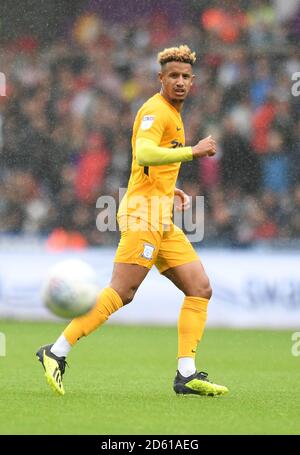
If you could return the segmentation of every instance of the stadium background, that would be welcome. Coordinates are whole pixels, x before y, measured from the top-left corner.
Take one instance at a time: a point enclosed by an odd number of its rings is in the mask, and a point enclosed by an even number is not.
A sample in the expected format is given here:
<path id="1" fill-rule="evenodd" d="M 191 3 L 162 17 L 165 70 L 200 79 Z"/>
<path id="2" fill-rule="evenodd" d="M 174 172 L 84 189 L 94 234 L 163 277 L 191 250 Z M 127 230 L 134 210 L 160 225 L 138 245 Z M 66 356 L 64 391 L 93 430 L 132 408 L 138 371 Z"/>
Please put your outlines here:
<path id="1" fill-rule="evenodd" d="M 7 78 L 7 95 L 1 98 L 1 185 L 0 230 L 4 233 L 44 235 L 51 244 L 74 231 L 78 233 L 74 241 L 77 246 L 94 245 L 116 245 L 117 237 L 110 232 L 100 233 L 95 229 L 96 199 L 102 194 L 113 194 L 121 186 L 126 186 L 129 173 L 131 127 L 136 111 L 145 100 L 158 90 L 156 56 L 158 49 L 185 42 L 198 52 L 196 67 L 197 82 L 183 112 L 186 128 L 186 142 L 191 145 L 209 132 L 215 136 L 219 145 L 218 157 L 182 166 L 179 185 L 190 195 L 203 194 L 206 200 L 204 245 L 220 243 L 235 246 L 248 246 L 262 241 L 289 245 L 300 238 L 300 189 L 299 98 L 292 96 L 292 74 L 299 71 L 299 12 L 283 19 L 271 1 L 229 2 L 224 11 L 222 2 L 173 1 L 171 8 L 161 2 L 71 2 L 25 2 L 21 3 L 24 16 L 6 2 L 1 23 L 1 70 Z"/>
<path id="2" fill-rule="evenodd" d="M 298 0 L 204 1 L 189 0 L 155 1 L 44 1 L 0 2 L 0 70 L 6 77 L 6 95 L 0 97 L 0 318 L 0 331 L 7 346 L 5 358 L 3 344 L 0 348 L 0 361 L 5 362 L 11 378 L 8 388 L 4 375 L 2 389 L 6 391 L 8 418 L 0 420 L 1 433 L 59 433 L 102 432 L 106 434 L 127 433 L 233 433 L 297 433 L 299 403 L 292 392 L 297 376 L 298 349 L 292 350 L 292 331 L 222 331 L 209 326 L 247 327 L 300 328 L 300 287 L 299 268 L 300 226 L 300 99 L 292 93 L 292 75 L 300 70 L 300 5 Z M 256 390 L 251 397 L 256 404 L 246 402 L 247 415 L 239 415 L 241 394 L 218 410 L 220 418 L 217 429 L 207 404 L 200 403 L 207 417 L 207 426 L 196 426 L 197 409 L 189 410 L 190 419 L 183 425 L 186 415 L 177 403 L 178 421 L 170 419 L 169 396 L 160 414 L 168 419 L 161 423 L 156 412 L 143 428 L 144 413 L 119 396 L 119 406 L 129 406 L 129 419 L 126 425 L 115 426 L 112 417 L 101 427 L 85 426 L 84 417 L 75 422 L 71 401 L 66 405 L 67 422 L 50 420 L 39 428 L 34 419 L 23 422 L 15 398 L 21 391 L 14 388 L 14 361 L 32 354 L 36 346 L 47 341 L 45 335 L 54 338 L 62 325 L 24 323 L 24 319 L 51 319 L 51 315 L 42 307 L 39 291 L 43 276 L 50 265 L 65 257 L 82 257 L 97 269 L 102 286 L 109 280 L 113 255 L 119 236 L 118 232 L 98 232 L 96 200 L 102 195 L 117 197 L 119 188 L 127 185 L 131 157 L 130 138 L 134 116 L 141 104 L 158 89 L 156 55 L 161 48 L 186 43 L 197 52 L 196 82 L 183 110 L 187 144 L 192 144 L 211 133 L 218 141 L 217 157 L 182 165 L 178 185 L 193 197 L 200 194 L 205 196 L 205 229 L 203 241 L 196 245 L 210 276 L 214 291 L 201 358 L 236 390 L 246 392 L 248 385 Z M 137 371 L 150 389 L 145 374 L 159 362 L 173 372 L 177 336 L 173 328 L 138 329 L 109 325 L 92 336 L 92 343 L 109 367 L 102 377 L 117 391 L 109 372 L 117 365 L 124 367 L 117 354 L 108 360 L 103 347 L 121 338 L 128 351 L 120 352 L 143 360 L 145 369 Z M 152 270 L 132 305 L 112 317 L 114 323 L 175 324 L 182 295 Z M 75 391 L 85 393 L 79 364 L 91 355 L 86 342 L 78 350 L 79 365 L 74 367 Z M 43 393 L 34 366 L 27 367 L 24 359 L 25 376 L 34 384 L 22 396 L 25 406 L 35 394 L 35 386 Z M 167 341 L 173 340 L 174 350 L 165 347 L 170 359 L 158 359 Z M 279 370 L 287 372 L 286 388 L 280 389 Z M 277 402 L 264 386 L 266 380 L 282 400 Z M 146 360 L 137 349 L 142 332 Z M 155 404 L 161 406 L 158 388 L 153 391 Z M 223 347 L 222 357 L 216 360 L 216 344 Z M 272 418 L 279 406 L 282 412 L 277 423 Z M 268 419 L 263 412 L 266 401 L 270 407 Z M 100 385 L 89 376 L 94 391 Z M 260 371 L 254 379 L 248 368 Z M 100 403 L 110 414 L 111 404 Z M 54 417 L 58 410 L 48 401 Z M 147 401 L 148 388 L 141 395 Z M 44 416 L 36 411 L 36 419 Z M 100 391 L 106 394 L 103 382 Z M 245 381 L 240 390 L 239 380 Z M 288 383 L 292 394 L 287 395 Z M 12 318 L 23 322 L 6 321 Z"/>

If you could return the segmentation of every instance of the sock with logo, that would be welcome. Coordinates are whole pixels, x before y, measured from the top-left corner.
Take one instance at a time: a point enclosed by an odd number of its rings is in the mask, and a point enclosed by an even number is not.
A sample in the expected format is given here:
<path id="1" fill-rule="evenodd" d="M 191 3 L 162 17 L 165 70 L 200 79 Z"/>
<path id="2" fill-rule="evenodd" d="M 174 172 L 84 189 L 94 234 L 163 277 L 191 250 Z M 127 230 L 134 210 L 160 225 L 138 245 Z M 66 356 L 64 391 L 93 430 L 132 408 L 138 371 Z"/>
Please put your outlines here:
<path id="1" fill-rule="evenodd" d="M 70 345 L 74 345 L 82 336 L 87 336 L 93 331 L 105 322 L 106 322 L 110 315 L 123 306 L 123 303 L 118 293 L 112 287 L 107 287 L 102 290 L 99 295 L 95 306 L 85 315 L 73 319 L 63 332 L 63 335 Z"/>
<path id="2" fill-rule="evenodd" d="M 185 357 L 195 359 L 197 344 L 201 339 L 205 326 L 207 315 L 207 308 L 209 300 L 201 297 L 186 296 L 179 315 L 178 324 L 178 359 Z"/>

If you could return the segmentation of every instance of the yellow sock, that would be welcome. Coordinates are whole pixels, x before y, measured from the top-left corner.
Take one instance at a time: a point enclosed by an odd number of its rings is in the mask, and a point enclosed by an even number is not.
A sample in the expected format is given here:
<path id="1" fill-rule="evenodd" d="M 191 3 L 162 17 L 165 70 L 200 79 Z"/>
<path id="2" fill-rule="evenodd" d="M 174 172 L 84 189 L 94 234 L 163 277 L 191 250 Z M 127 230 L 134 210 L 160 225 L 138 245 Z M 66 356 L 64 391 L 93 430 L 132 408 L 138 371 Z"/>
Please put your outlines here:
<path id="1" fill-rule="evenodd" d="M 102 290 L 99 295 L 95 306 L 85 315 L 73 319 L 63 332 L 64 336 L 71 345 L 74 345 L 82 336 L 86 336 L 93 331 L 107 320 L 109 316 L 123 306 L 123 303 L 118 293 L 112 287 L 107 287 Z"/>
<path id="2" fill-rule="evenodd" d="M 178 358 L 183 357 L 191 357 L 195 358 L 197 345 L 201 339 L 204 329 L 207 316 L 207 308 L 209 300 L 204 298 L 188 296 L 186 296 L 180 312 L 178 323 Z"/>

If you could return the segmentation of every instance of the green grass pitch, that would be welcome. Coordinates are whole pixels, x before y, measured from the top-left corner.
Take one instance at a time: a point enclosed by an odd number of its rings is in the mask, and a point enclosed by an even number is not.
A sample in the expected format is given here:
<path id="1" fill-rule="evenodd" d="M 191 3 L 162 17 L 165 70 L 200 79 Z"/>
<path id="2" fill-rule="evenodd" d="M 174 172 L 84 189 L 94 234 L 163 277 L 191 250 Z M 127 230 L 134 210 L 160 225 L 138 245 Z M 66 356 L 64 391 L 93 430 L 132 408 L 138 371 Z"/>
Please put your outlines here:
<path id="1" fill-rule="evenodd" d="M 53 342 L 63 329 L 63 324 L 48 323 L 0 322 L 0 331 L 6 335 L 6 357 L 0 357 L 0 383 L 1 397 L 0 434 L 43 434 L 154 435 L 249 434 L 300 434 L 300 397 L 299 390 L 300 368 L 300 357 L 293 357 L 291 353 L 291 331 L 233 330 L 207 329 L 198 350 L 197 361 L 199 369 L 207 371 L 214 381 L 228 386 L 231 392 L 225 397 L 176 396 L 171 388 L 176 368 L 176 353 L 177 335 L 175 327 L 127 327 L 108 324 L 79 342 L 70 354 L 64 380 L 66 395 L 62 397 L 54 394 L 47 385 L 42 368 L 35 356 L 36 349 L 42 344 Z"/>

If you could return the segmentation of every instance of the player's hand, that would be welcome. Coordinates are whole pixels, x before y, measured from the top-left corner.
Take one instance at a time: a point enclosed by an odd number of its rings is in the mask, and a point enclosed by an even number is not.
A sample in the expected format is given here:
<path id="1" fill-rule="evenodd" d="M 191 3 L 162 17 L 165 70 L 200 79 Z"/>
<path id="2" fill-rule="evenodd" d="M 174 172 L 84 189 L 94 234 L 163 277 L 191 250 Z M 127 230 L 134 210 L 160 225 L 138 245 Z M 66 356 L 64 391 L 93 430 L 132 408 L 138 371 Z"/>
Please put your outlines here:
<path id="1" fill-rule="evenodd" d="M 207 156 L 214 156 L 216 153 L 216 143 L 214 139 L 210 135 L 204 139 L 200 140 L 196 146 L 192 147 L 192 150 L 194 158 L 199 158 Z"/>
<path id="2" fill-rule="evenodd" d="M 175 210 L 178 211 L 182 211 L 186 210 L 190 208 L 190 197 L 183 191 L 177 188 L 176 187 L 174 192 L 175 196 L 175 202 L 176 202 L 175 206 Z"/>

